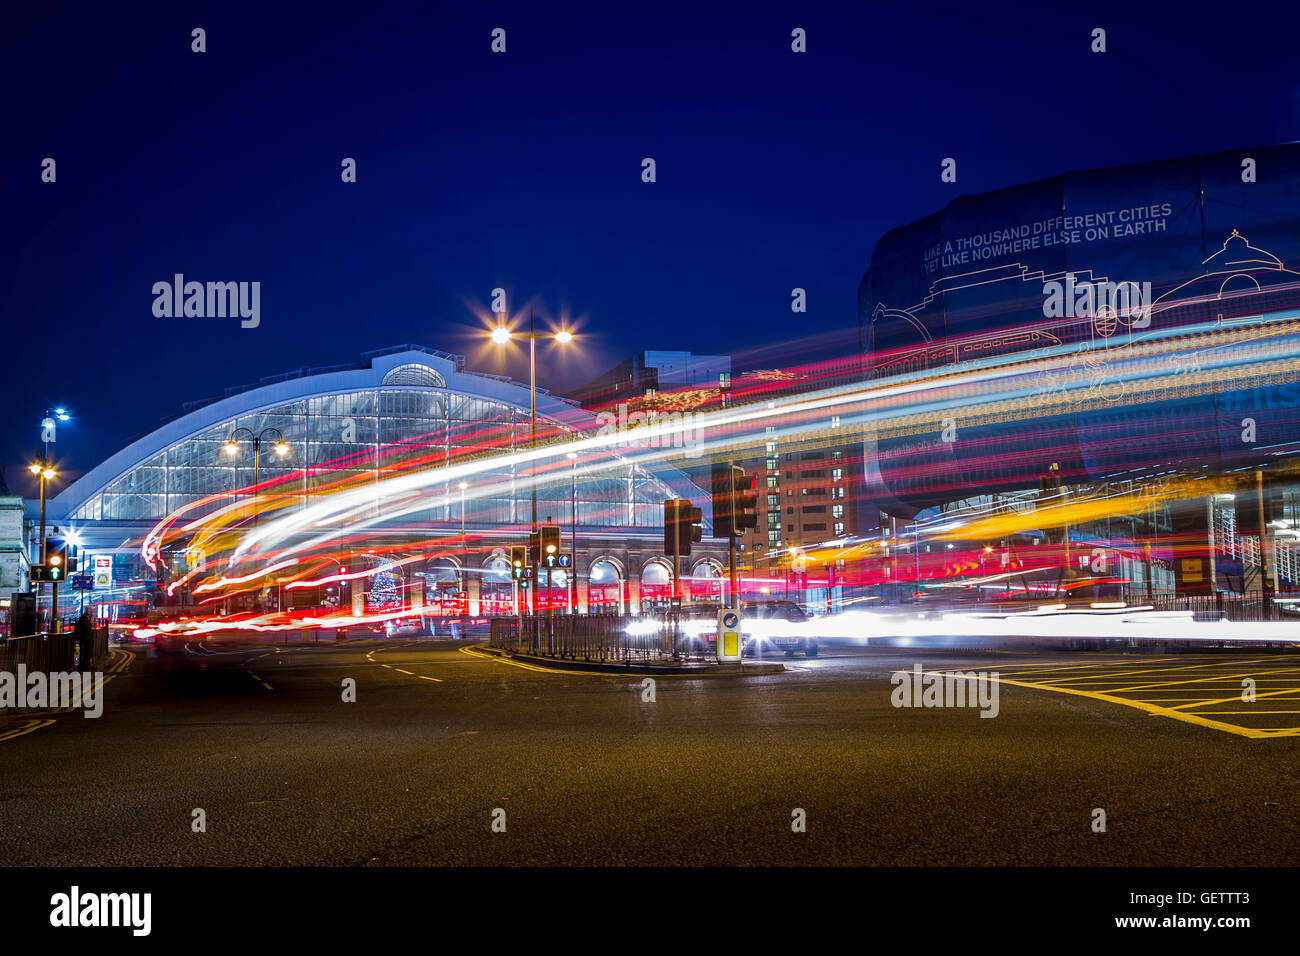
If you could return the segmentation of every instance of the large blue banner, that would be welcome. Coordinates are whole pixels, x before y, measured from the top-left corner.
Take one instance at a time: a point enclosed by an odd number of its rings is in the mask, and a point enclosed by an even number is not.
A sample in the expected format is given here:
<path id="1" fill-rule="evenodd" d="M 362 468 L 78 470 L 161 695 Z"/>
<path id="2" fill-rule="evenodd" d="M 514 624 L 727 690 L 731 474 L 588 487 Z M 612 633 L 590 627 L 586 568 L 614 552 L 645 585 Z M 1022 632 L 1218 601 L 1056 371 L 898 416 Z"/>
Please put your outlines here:
<path id="1" fill-rule="evenodd" d="M 1111 371 L 1183 327 L 1223 330 L 1237 343 L 1267 336 L 1269 325 L 1300 308 L 1300 145 L 1285 145 L 1073 173 L 1014 188 L 956 199 L 941 212 L 887 234 L 877 245 L 858 293 L 862 347 L 878 379 L 1042 350 L 1068 354 L 1101 370 L 1095 395 L 1074 410 L 963 430 L 953 442 L 931 435 L 882 435 L 867 450 L 886 488 L 917 505 L 947 500 L 978 490 L 1031 486 L 1053 461 L 1068 479 L 1092 480 L 1171 467 L 1227 468 L 1254 459 L 1259 448 L 1300 440 L 1300 390 L 1289 373 L 1273 376 L 1267 385 L 1207 394 L 1189 388 L 1136 399 Z M 1224 357 L 1205 349 L 1206 366 Z M 1200 373 L 1198 351 L 1188 372 Z"/>

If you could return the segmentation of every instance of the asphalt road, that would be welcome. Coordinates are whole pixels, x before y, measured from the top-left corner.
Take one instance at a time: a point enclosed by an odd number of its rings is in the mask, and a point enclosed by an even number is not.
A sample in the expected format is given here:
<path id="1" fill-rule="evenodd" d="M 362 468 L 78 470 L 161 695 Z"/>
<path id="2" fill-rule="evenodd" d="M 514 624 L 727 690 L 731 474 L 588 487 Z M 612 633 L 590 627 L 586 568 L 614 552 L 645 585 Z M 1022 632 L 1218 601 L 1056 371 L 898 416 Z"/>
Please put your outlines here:
<path id="1" fill-rule="evenodd" d="M 27 733 L 18 717 L 0 719 L 0 863 L 7 865 L 843 864 L 930 865 L 1294 865 L 1300 856 L 1300 736 L 1249 737 L 1088 695 L 1022 685 L 1033 667 L 1069 674 L 1073 686 L 1099 666 L 1113 690 L 1116 659 L 1102 655 L 935 652 L 826 646 L 816 660 L 795 659 L 784 675 L 735 679 L 657 678 L 654 702 L 646 702 L 640 678 L 539 671 L 468 653 L 452 642 L 406 641 L 337 646 L 259 647 L 189 655 L 185 667 L 170 669 L 143 652 L 107 685 L 105 713 L 97 721 L 68 712 Z M 998 670 L 1023 683 L 999 685 L 998 717 L 981 719 L 978 708 L 894 708 L 890 674 L 919 662 L 924 669 Z M 1288 679 L 1300 664 L 1299 657 L 1242 664 L 1265 679 Z M 341 701 L 346 677 L 357 681 L 356 703 Z M 1194 656 L 1138 662 L 1173 669 Z M 791 831 L 795 808 L 806 813 L 806 832 Z M 1095 807 L 1106 811 L 1106 832 L 1093 832 Z M 206 833 L 191 829 L 194 809 L 205 811 Z M 496 809 L 504 810 L 505 833 L 491 828 Z M 1196 666 L 1225 659 L 1194 655 Z"/>

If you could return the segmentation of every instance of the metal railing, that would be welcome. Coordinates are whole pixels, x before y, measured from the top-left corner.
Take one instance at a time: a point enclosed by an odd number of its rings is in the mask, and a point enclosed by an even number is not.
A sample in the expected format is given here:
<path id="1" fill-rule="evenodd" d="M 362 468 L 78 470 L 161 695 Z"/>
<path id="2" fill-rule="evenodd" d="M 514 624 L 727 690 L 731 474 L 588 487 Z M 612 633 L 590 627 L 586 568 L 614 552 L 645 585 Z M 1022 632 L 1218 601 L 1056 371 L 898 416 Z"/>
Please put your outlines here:
<path id="1" fill-rule="evenodd" d="M 656 617 L 637 617 L 609 614 L 557 615 L 549 619 L 544 615 L 492 619 L 489 646 L 497 649 L 552 658 L 598 662 L 638 662 L 673 659 L 675 652 L 680 659 L 685 653 L 672 622 Z"/>
<path id="2" fill-rule="evenodd" d="M 1191 611 L 1197 621 L 1212 621 L 1223 620 L 1237 622 L 1289 621 L 1300 622 L 1296 612 L 1299 608 L 1287 602 L 1270 601 L 1267 605 L 1261 594 L 1232 595 L 1221 594 L 1192 597 L 1157 599 L 1152 605 L 1161 610 Z"/>
<path id="3" fill-rule="evenodd" d="M 0 642 L 0 672 L 17 673 L 18 666 L 23 665 L 28 673 L 38 671 L 46 673 L 81 671 L 89 670 L 108 655 L 109 632 L 106 626 L 94 626 L 87 616 L 77 621 L 71 630 L 66 631 L 8 638 Z"/>

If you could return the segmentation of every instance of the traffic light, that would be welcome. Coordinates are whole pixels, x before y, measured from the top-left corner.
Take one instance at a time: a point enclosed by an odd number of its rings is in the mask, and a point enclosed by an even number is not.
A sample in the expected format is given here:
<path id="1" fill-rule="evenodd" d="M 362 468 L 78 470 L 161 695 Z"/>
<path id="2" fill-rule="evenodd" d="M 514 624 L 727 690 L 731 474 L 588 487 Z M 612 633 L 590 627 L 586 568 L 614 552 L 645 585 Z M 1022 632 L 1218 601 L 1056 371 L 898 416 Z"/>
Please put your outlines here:
<path id="1" fill-rule="evenodd" d="M 528 563 L 532 566 L 539 566 L 541 562 L 540 534 L 539 530 L 530 531 L 528 550 Z"/>
<path id="2" fill-rule="evenodd" d="M 540 529 L 541 537 L 542 565 L 548 568 L 557 567 L 560 551 L 560 529 L 558 525 L 546 524 Z"/>
<path id="3" fill-rule="evenodd" d="M 757 508 L 756 478 L 738 472 L 734 477 L 732 501 L 732 524 L 737 534 L 744 530 L 756 528 L 758 523 Z"/>
<path id="4" fill-rule="evenodd" d="M 44 580 L 56 582 L 65 579 L 67 572 L 68 545 L 66 539 L 58 538 L 48 538 L 45 542 L 42 564 L 44 568 Z"/>
<path id="5" fill-rule="evenodd" d="M 702 510 L 691 505 L 690 501 L 684 500 L 679 502 L 678 517 L 679 521 L 678 525 L 680 537 L 679 554 L 688 556 L 691 552 L 691 544 L 700 542 L 702 538 Z"/>
<path id="6" fill-rule="evenodd" d="M 678 499 L 669 499 L 664 501 L 664 555 L 689 555 L 691 551 L 691 544 L 702 540 L 702 510 L 692 506 L 690 500 Z"/>
<path id="7" fill-rule="evenodd" d="M 712 469 L 711 492 L 713 537 L 727 539 L 733 535 L 732 517 L 732 509 L 733 487 L 732 468 L 729 462 L 714 462 Z"/>
<path id="8" fill-rule="evenodd" d="M 663 504 L 664 510 L 664 527 L 663 548 L 664 554 L 670 556 L 675 553 L 677 541 L 679 540 L 677 528 L 678 522 L 679 501 L 675 499 L 666 499 Z"/>
<path id="9" fill-rule="evenodd" d="M 713 535 L 717 538 L 729 538 L 733 535 L 739 536 L 744 530 L 757 528 L 757 496 L 755 492 L 755 479 L 744 474 L 729 463 L 714 463 L 712 473 Z"/>
<path id="10" fill-rule="evenodd" d="M 512 580 L 518 581 L 525 579 L 525 574 L 527 555 L 527 549 L 523 546 L 511 546 L 510 571 Z"/>
<path id="11" fill-rule="evenodd" d="M 61 581 L 68 577 L 68 541 L 60 537 L 47 537 L 45 541 L 45 547 L 40 556 L 40 563 L 31 565 L 31 581 Z"/>

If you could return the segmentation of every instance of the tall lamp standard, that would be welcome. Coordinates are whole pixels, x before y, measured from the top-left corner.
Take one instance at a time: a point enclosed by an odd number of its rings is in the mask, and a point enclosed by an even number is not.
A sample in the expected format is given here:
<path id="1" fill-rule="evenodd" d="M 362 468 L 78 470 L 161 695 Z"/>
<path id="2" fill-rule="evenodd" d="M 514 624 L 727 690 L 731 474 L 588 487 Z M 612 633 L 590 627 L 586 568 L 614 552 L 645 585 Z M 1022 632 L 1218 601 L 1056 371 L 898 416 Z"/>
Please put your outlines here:
<path id="1" fill-rule="evenodd" d="M 461 519 L 461 534 L 462 558 L 460 580 L 460 590 L 465 593 L 465 598 L 461 603 L 461 616 L 468 615 L 468 579 L 467 575 L 468 561 L 466 534 L 465 505 L 465 492 L 468 486 L 467 482 L 461 481 L 458 486 L 460 493 Z"/>
<path id="2" fill-rule="evenodd" d="M 565 345 L 574 340 L 573 332 L 563 328 L 553 333 L 543 333 L 542 337 L 536 333 L 534 310 L 530 305 L 529 330 L 526 337 L 529 344 L 530 374 L 530 449 L 536 450 L 536 379 L 535 348 L 538 337 L 551 338 L 560 345 Z M 490 336 L 493 343 L 503 346 L 511 341 L 516 335 L 523 336 L 525 333 L 515 333 L 502 322 L 493 329 Z M 531 486 L 531 531 L 535 534 L 538 530 L 536 481 Z M 534 594 L 534 607 L 537 598 Z"/>
<path id="3" fill-rule="evenodd" d="M 570 614 L 577 614 L 577 589 L 576 585 L 577 567 L 576 531 L 577 525 L 576 502 L 576 463 L 577 453 L 568 451 L 567 456 L 571 461 L 571 566 L 568 570 L 569 586 L 569 604 Z"/>
<path id="4" fill-rule="evenodd" d="M 259 516 L 256 503 L 259 490 L 260 472 L 260 448 L 263 438 L 273 433 L 276 440 L 274 447 L 275 454 L 281 458 L 288 454 L 290 448 L 280 431 L 273 427 L 268 427 L 256 434 L 246 427 L 239 427 L 233 431 L 224 446 L 225 453 L 231 457 L 238 455 L 240 433 L 246 434 L 253 444 L 253 485 L 252 489 L 253 505 L 253 525 L 256 529 Z"/>
<path id="5" fill-rule="evenodd" d="M 29 466 L 29 472 L 38 477 L 39 481 L 39 536 L 37 544 L 37 552 L 43 562 L 46 531 L 46 483 L 57 476 L 57 472 L 53 467 L 47 456 L 40 460 L 32 462 Z M 39 605 L 44 586 L 38 582 L 36 590 L 36 598 Z M 54 626 L 57 630 L 57 606 L 52 612 Z"/>

